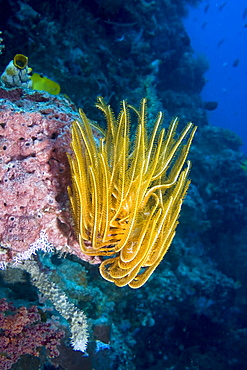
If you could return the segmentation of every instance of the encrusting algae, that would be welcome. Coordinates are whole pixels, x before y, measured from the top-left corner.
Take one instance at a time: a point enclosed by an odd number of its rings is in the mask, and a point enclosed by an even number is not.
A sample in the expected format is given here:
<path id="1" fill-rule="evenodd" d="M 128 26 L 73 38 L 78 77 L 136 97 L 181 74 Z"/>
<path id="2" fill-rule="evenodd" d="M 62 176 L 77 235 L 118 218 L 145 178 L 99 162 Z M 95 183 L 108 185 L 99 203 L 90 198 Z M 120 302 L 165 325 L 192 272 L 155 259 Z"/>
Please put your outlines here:
<path id="1" fill-rule="evenodd" d="M 190 182 L 188 176 L 191 165 L 190 160 L 184 166 L 196 128 L 192 123 L 188 123 L 181 133 L 176 137 L 176 130 L 178 123 L 178 117 L 172 120 L 167 130 L 160 129 L 163 119 L 163 113 L 159 111 L 151 136 L 147 135 L 145 124 L 147 112 L 146 104 L 148 100 L 142 99 L 139 110 L 123 101 L 121 110 L 117 120 L 110 106 L 100 96 L 95 106 L 104 113 L 107 123 L 107 128 L 99 142 L 94 137 L 91 123 L 82 110 L 80 112 L 82 122 L 74 121 L 72 127 L 72 143 L 73 155 L 68 155 L 72 177 L 72 185 L 68 189 L 71 206 L 81 248 L 86 255 L 95 256 L 105 256 L 100 266 L 100 273 L 107 280 L 113 282 L 120 287 L 128 285 L 132 288 L 139 288 L 145 283 L 161 261 L 168 249 L 174 237 L 180 210 Z M 130 111 L 134 111 L 138 119 L 138 123 L 134 145 L 131 145 L 129 136 L 130 116 Z"/>

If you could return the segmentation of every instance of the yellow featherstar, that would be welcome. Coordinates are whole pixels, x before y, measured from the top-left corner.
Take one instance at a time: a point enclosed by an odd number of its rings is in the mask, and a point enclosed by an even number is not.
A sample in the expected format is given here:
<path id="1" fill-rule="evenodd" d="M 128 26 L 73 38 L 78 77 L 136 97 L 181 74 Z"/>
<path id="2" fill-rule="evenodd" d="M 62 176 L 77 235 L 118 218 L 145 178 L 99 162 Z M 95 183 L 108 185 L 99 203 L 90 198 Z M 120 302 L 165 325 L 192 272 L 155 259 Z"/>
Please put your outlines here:
<path id="1" fill-rule="evenodd" d="M 94 256 L 112 256 L 104 259 L 100 266 L 100 273 L 107 280 L 113 282 L 118 286 L 124 286 L 128 284 L 131 288 L 137 288 L 143 285 L 161 261 L 168 249 L 174 237 L 181 206 L 190 182 L 188 175 L 191 165 L 187 160 L 187 166 L 183 169 L 196 128 L 192 123 L 188 123 L 181 133 L 175 138 L 178 119 L 174 117 L 167 130 L 159 129 L 163 120 L 163 114 L 159 111 L 151 136 L 148 137 L 145 126 L 146 116 L 146 99 L 141 100 L 140 111 L 123 101 L 121 110 L 117 120 L 110 106 L 105 103 L 103 98 L 99 97 L 96 106 L 104 113 L 107 123 L 107 129 L 98 142 L 94 137 L 91 124 L 84 112 L 80 110 L 82 122 L 74 121 L 72 127 L 72 142 L 73 156 L 68 155 L 72 177 L 72 185 L 68 189 L 69 196 L 79 241 L 83 254 Z M 134 145 L 131 145 L 129 137 L 130 110 L 134 111 L 138 119 L 138 125 Z"/>

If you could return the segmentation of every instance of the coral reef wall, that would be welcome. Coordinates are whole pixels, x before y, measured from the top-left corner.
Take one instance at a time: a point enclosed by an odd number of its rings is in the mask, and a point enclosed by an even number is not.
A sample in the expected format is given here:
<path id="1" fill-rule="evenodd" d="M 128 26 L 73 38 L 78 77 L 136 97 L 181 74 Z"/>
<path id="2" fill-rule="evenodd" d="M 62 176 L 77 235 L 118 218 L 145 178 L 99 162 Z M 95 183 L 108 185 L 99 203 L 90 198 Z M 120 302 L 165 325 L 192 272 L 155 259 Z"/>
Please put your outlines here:
<path id="1" fill-rule="evenodd" d="M 199 126 L 190 154 L 192 168 L 190 176 L 192 181 L 180 218 L 176 237 L 166 257 L 148 283 L 138 290 L 116 287 L 101 278 L 97 268 L 74 255 L 39 254 L 39 264 L 49 279 L 65 293 L 69 300 L 87 315 L 90 335 L 87 357 L 69 347 L 68 327 L 51 305 L 30 282 L 29 275 L 18 269 L 8 269 L 0 273 L 0 296 L 15 302 L 16 307 L 36 305 L 41 311 L 43 321 L 63 328 L 67 336 L 59 348 L 60 356 L 51 360 L 40 350 L 38 358 L 22 356 L 18 364 L 23 369 L 53 368 L 60 367 L 67 370 L 86 369 L 132 370 L 137 369 L 244 369 L 246 365 L 247 326 L 246 317 L 246 283 L 247 159 L 240 150 L 241 141 L 233 132 L 209 126 L 205 109 L 199 94 L 205 82 L 203 75 L 208 66 L 205 58 L 195 58 L 182 22 L 188 4 L 196 6 L 197 0 L 139 0 L 89 0 L 67 1 L 1 0 L 0 27 L 5 47 L 1 48 L 0 67 L 1 72 L 17 52 L 26 55 L 33 70 L 57 81 L 66 97 L 52 97 L 45 93 L 21 92 L 13 97 L 4 90 L 0 96 L 2 120 L 21 112 L 23 116 L 35 119 L 35 125 L 28 129 L 29 119 L 25 120 L 22 127 L 11 137 L 5 137 L 3 126 L 0 121 L 2 152 L 1 174 L 9 181 L 17 182 L 18 168 L 7 171 L 9 145 L 18 149 L 15 161 L 21 169 L 32 151 L 46 169 L 49 179 L 41 178 L 43 186 L 51 178 L 51 167 L 59 177 L 55 187 L 36 188 L 45 194 L 41 201 L 46 202 L 50 189 L 56 202 L 52 215 L 56 220 L 69 219 L 68 198 L 65 189 L 68 183 L 65 152 L 69 147 L 69 129 L 72 120 L 77 117 L 77 109 L 70 100 L 78 107 L 82 107 L 90 119 L 102 124 L 101 116 L 93 106 L 97 95 L 101 95 L 116 109 L 122 98 L 137 106 L 141 98 L 147 96 L 151 119 L 160 109 L 166 113 L 164 125 L 176 114 L 184 124 L 190 120 Z M 73 236 L 59 224 L 51 229 L 52 243 L 60 250 L 66 237 L 67 251 Z M 29 138 L 20 133 L 21 128 L 33 132 L 37 128 L 38 120 L 41 124 L 39 132 Z M 35 233 L 40 231 L 37 202 L 33 217 Z M 41 143 L 46 142 L 48 157 L 42 161 Z M 12 189 L 1 182 L 1 192 Z M 38 168 L 25 179 L 35 178 Z M 18 253 L 18 243 L 10 261 Z M 6 239 L 7 228 L 0 234 Z M 35 236 L 29 234 L 30 244 Z M 18 145 L 11 139 L 18 138 Z M 61 143 L 66 146 L 66 150 L 61 148 Z M 33 186 L 30 181 L 26 188 Z M 62 187 L 57 186 L 62 179 Z"/>
<path id="2" fill-rule="evenodd" d="M 53 78 L 60 83 L 63 92 L 67 94 L 77 105 L 89 112 L 94 103 L 96 94 L 100 94 L 105 97 L 108 102 L 117 107 L 119 100 L 127 99 L 134 104 L 139 104 L 140 96 L 147 96 L 152 100 L 161 99 L 164 107 L 173 115 L 179 114 L 181 109 L 186 115 L 197 108 L 200 103 L 200 98 L 192 99 L 191 95 L 197 95 L 200 91 L 204 84 L 203 72 L 206 68 L 205 61 L 194 59 L 189 38 L 184 29 L 181 18 L 185 14 L 187 2 L 183 0 L 173 2 L 160 0 L 154 1 L 114 1 L 114 4 L 108 0 L 78 1 L 68 1 L 40 2 L 32 0 L 17 2 L 10 0 L 5 2 L 1 16 L 0 22 L 4 35 L 5 43 L 12 46 L 6 48 L 0 62 L 3 69 L 15 53 L 22 53 L 29 56 L 29 64 L 35 71 Z M 190 118 L 205 123 L 205 118 L 201 112 L 202 116 Z"/>

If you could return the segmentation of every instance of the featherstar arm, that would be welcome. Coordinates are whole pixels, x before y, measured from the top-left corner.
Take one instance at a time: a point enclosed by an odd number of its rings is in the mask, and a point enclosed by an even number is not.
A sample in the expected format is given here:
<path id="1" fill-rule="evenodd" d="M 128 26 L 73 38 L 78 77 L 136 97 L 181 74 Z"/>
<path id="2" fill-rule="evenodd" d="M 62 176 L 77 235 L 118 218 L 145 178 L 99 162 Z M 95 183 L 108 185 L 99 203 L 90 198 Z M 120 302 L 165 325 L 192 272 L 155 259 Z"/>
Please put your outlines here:
<path id="1" fill-rule="evenodd" d="M 160 111 L 149 139 L 145 127 L 147 114 L 146 99 L 142 99 L 139 110 L 123 101 L 121 110 L 117 120 L 111 108 L 100 96 L 95 106 L 103 112 L 107 122 L 107 128 L 99 142 L 94 139 L 92 126 L 84 112 L 80 110 L 82 122 L 76 121 L 72 123 L 72 143 L 73 155 L 68 155 L 72 178 L 72 185 L 68 189 L 71 206 L 79 241 L 83 253 L 94 256 L 106 256 L 100 266 L 100 273 L 105 279 L 114 283 L 118 286 L 128 285 L 132 288 L 138 288 L 144 284 L 164 257 L 174 237 L 182 204 L 190 182 L 188 178 L 191 164 L 188 160 L 187 165 L 183 170 L 196 129 L 192 123 L 188 123 L 177 138 L 176 133 L 178 119 L 174 117 L 167 130 L 160 129 L 163 119 L 163 115 Z M 135 113 L 138 119 L 137 131 L 133 148 L 130 144 L 129 134 L 130 116 L 130 109 Z"/>

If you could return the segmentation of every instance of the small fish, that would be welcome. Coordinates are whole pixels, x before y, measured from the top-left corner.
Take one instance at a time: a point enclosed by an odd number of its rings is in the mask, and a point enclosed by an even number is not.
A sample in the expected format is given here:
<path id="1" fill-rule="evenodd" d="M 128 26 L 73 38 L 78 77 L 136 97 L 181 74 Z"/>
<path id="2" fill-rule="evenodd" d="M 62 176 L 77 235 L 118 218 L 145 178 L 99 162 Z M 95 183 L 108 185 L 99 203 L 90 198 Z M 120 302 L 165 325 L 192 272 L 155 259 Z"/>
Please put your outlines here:
<path id="1" fill-rule="evenodd" d="M 224 43 L 225 39 L 224 38 L 222 39 L 218 42 L 217 47 L 218 48 Z"/>
<path id="2" fill-rule="evenodd" d="M 207 13 L 210 6 L 208 3 L 204 8 L 204 13 Z"/>
<path id="3" fill-rule="evenodd" d="M 247 15 L 247 9 L 246 7 L 243 13 L 242 18 L 243 19 L 245 19 Z"/>
<path id="4" fill-rule="evenodd" d="M 204 22 L 202 25 L 202 29 L 206 29 L 205 28 L 208 22 Z"/>
<path id="5" fill-rule="evenodd" d="M 225 6 L 227 2 L 226 1 L 224 2 L 219 6 L 218 11 L 222 11 Z"/>
<path id="6" fill-rule="evenodd" d="M 239 64 L 240 60 L 239 59 L 235 59 L 233 62 L 232 66 L 235 67 L 237 67 Z"/>
<path id="7" fill-rule="evenodd" d="M 122 36 L 121 36 L 118 38 L 116 38 L 116 41 L 120 42 L 124 41 L 125 37 L 123 34 Z"/>
<path id="8" fill-rule="evenodd" d="M 56 82 L 46 77 L 41 74 L 35 73 L 33 73 L 31 77 L 32 85 L 32 89 L 34 90 L 45 91 L 53 95 L 58 95 L 60 92 L 60 85 Z"/>
<path id="9" fill-rule="evenodd" d="M 216 109 L 218 106 L 218 102 L 214 101 L 206 101 L 208 102 L 204 102 L 203 105 L 204 109 L 211 111 Z"/>

